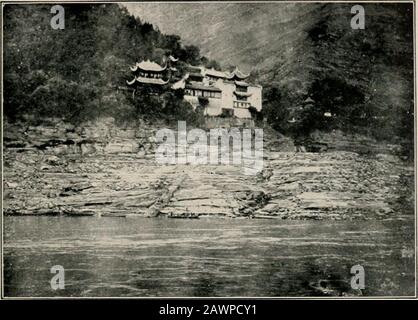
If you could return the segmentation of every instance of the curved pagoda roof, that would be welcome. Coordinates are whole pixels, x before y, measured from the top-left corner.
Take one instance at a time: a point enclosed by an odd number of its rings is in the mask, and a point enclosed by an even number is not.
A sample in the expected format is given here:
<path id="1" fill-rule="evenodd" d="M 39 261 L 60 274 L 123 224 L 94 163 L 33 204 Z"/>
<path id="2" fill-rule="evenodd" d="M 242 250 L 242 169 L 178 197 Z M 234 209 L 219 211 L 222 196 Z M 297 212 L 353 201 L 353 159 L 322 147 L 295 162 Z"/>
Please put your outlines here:
<path id="1" fill-rule="evenodd" d="M 201 73 L 193 72 L 189 74 L 191 75 L 189 76 L 194 77 L 203 78 L 203 75 Z"/>
<path id="2" fill-rule="evenodd" d="M 235 81 L 235 84 L 238 86 L 246 87 L 250 86 L 249 84 L 243 81 Z"/>
<path id="3" fill-rule="evenodd" d="M 210 76 L 220 78 L 226 78 L 227 76 L 228 75 L 224 72 L 213 69 L 215 68 L 208 69 L 204 68 L 203 71 L 204 75 L 207 76 L 207 75 Z"/>
<path id="4" fill-rule="evenodd" d="M 315 102 L 311 97 L 308 97 L 304 102 L 304 104 L 311 104 Z"/>
<path id="5" fill-rule="evenodd" d="M 126 81 L 128 85 L 132 85 L 136 82 L 146 84 L 151 84 L 164 85 L 168 83 L 170 81 L 168 80 L 164 81 L 163 79 L 157 78 L 138 77 L 135 77 L 134 79 L 130 81 Z"/>
<path id="6" fill-rule="evenodd" d="M 234 94 L 238 97 L 249 97 L 253 94 L 252 93 L 246 92 L 234 91 Z"/>
<path id="7" fill-rule="evenodd" d="M 173 84 L 171 88 L 176 90 L 177 89 L 184 89 L 186 85 L 186 81 L 189 77 L 189 73 L 185 73 L 187 74 L 181 79 Z"/>
<path id="8" fill-rule="evenodd" d="M 221 92 L 221 90 L 215 86 L 211 85 L 211 86 L 204 85 L 198 82 L 190 81 L 188 84 L 187 82 L 185 88 L 190 89 L 192 89 L 206 91 Z"/>
<path id="9" fill-rule="evenodd" d="M 170 54 L 168 58 L 173 62 L 177 62 L 179 59 L 174 57 L 171 55 Z"/>
<path id="10" fill-rule="evenodd" d="M 136 71 L 139 69 L 145 71 L 157 72 L 161 72 L 165 70 L 167 66 L 161 67 L 158 63 L 151 61 L 149 59 L 145 61 L 144 60 L 139 63 L 137 62 L 134 67 L 131 67 L 131 70 L 135 72 Z"/>
<path id="11" fill-rule="evenodd" d="M 249 77 L 250 74 L 246 74 L 242 72 L 236 67 L 233 71 L 228 74 L 227 77 L 230 80 L 235 79 L 239 80 L 243 80 Z"/>

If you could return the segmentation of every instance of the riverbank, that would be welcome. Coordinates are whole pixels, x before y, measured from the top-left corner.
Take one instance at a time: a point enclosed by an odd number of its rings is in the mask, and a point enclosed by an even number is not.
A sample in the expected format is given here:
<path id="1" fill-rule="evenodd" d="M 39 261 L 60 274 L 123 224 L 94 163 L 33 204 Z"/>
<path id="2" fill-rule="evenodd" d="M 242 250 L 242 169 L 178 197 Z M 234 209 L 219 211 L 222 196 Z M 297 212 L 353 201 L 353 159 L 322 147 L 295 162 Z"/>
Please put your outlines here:
<path id="1" fill-rule="evenodd" d="M 110 216 L 125 217 L 131 215 L 176 218 L 221 217 L 234 218 L 346 220 L 359 219 L 400 219 L 414 214 L 414 198 L 413 194 L 414 174 L 413 165 L 389 153 L 362 154 L 337 150 L 319 153 L 311 152 L 294 152 L 292 145 L 286 137 L 273 137 L 271 132 L 265 133 L 264 170 L 256 176 L 244 175 L 240 166 L 218 165 L 160 165 L 155 162 L 154 155 L 156 126 L 144 125 L 136 128 L 116 126 L 111 120 L 77 127 L 58 122 L 52 126 L 19 127 L 5 127 L 4 172 L 4 214 L 9 215 L 37 215 Z"/>

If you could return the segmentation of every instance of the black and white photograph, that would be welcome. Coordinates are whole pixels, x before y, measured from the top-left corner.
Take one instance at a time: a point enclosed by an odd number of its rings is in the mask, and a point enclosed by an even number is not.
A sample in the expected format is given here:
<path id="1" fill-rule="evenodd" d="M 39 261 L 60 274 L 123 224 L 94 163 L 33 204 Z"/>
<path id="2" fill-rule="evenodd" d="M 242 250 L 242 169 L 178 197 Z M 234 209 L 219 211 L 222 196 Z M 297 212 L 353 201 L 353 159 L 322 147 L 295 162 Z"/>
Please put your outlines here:
<path id="1" fill-rule="evenodd" d="M 2 158 L 1 299 L 144 298 L 190 298 L 329 299 L 416 299 L 416 61 L 416 4 L 412 1 L 386 2 L 229 1 L 95 2 L 9 2 L 2 2 L 2 115 Z M 215 314 L 257 314 L 255 305 L 226 305 L 198 309 L 174 309 L 164 302 L 159 314 L 192 316 L 197 312 Z"/>

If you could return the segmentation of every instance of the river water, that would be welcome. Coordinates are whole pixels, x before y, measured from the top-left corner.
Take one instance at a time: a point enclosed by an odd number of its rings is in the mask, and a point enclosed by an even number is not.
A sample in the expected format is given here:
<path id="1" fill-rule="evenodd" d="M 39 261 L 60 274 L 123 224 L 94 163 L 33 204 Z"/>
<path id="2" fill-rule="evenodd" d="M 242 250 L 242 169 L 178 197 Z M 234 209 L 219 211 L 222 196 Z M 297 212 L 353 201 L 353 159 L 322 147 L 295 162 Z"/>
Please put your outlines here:
<path id="1" fill-rule="evenodd" d="M 36 217 L 4 217 L 4 288 L 6 296 L 81 296 L 85 297 L 112 296 L 160 296 L 164 297 L 179 296 L 244 296 L 248 297 L 305 296 L 363 296 L 414 295 L 414 219 L 378 221 L 301 221 L 233 219 L 209 219 L 188 220 L 157 218 Z M 350 268 L 358 263 L 365 269 L 365 290 L 355 290 L 350 287 Z M 54 275 L 49 271 L 53 265 L 62 265 L 65 271 L 65 289 L 51 290 L 50 280 Z"/>

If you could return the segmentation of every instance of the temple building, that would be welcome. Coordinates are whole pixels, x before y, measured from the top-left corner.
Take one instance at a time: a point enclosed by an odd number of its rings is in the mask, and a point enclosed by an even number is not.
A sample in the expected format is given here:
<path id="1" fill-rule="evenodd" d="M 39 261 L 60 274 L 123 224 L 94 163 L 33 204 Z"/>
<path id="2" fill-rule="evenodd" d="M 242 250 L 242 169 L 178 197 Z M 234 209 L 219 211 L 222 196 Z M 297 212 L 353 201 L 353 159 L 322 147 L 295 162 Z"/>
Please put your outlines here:
<path id="1" fill-rule="evenodd" d="M 184 98 L 195 108 L 202 103 L 205 98 L 204 108 L 204 114 L 209 117 L 213 116 L 232 117 L 243 119 L 252 119 L 250 108 L 260 112 L 262 108 L 262 86 L 251 84 L 246 81 L 250 74 L 245 74 L 236 68 L 231 72 L 226 72 L 200 67 L 190 66 L 189 71 L 184 78 L 177 82 L 173 85 L 173 89 L 182 88 L 186 91 Z"/>
<path id="2" fill-rule="evenodd" d="M 149 60 L 145 60 L 147 61 L 142 61 L 134 66 L 130 68 L 133 74 L 133 79 L 126 83 L 131 86 L 140 85 L 166 85 L 169 81 L 166 77 L 167 64 L 163 67 L 156 63 Z"/>
<path id="3" fill-rule="evenodd" d="M 170 56 L 164 60 L 166 65 L 162 66 L 155 62 L 148 60 L 137 63 L 130 68 L 133 74 L 133 79 L 128 81 L 127 84 L 135 89 L 139 86 L 149 86 L 156 89 L 152 90 L 154 95 L 162 92 L 158 88 L 170 83 L 173 90 L 184 89 L 184 99 L 190 103 L 194 109 L 199 106 L 203 107 L 204 115 L 208 118 L 222 118 L 239 119 L 252 121 L 252 111 L 261 111 L 262 107 L 262 87 L 256 84 L 252 84 L 247 81 L 249 74 L 242 73 L 237 67 L 231 72 L 221 71 L 201 66 L 187 66 L 185 75 L 180 79 L 181 75 L 175 65 L 178 59 Z"/>

